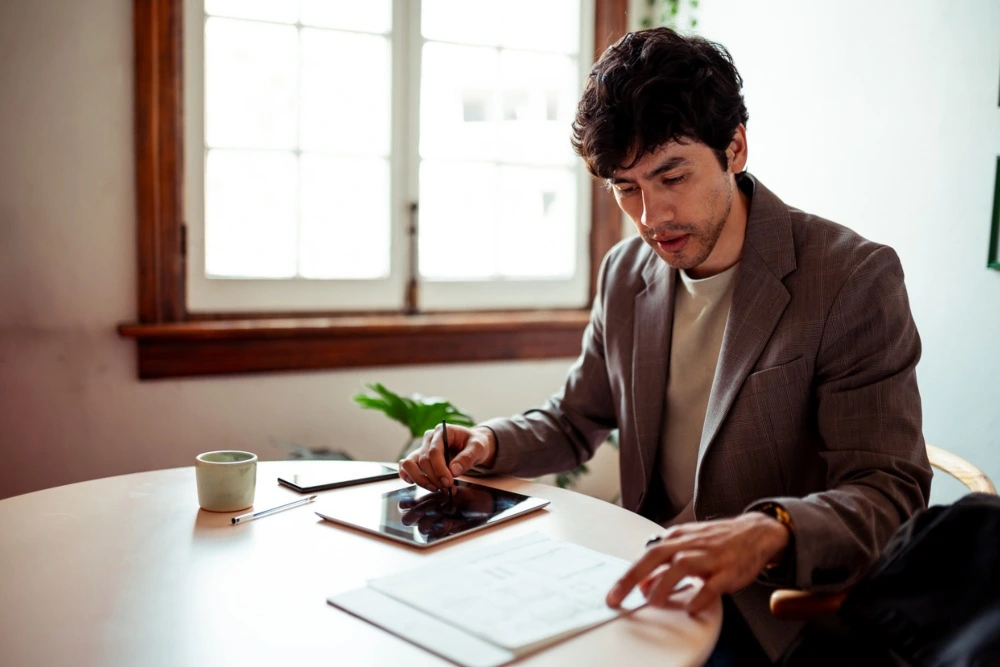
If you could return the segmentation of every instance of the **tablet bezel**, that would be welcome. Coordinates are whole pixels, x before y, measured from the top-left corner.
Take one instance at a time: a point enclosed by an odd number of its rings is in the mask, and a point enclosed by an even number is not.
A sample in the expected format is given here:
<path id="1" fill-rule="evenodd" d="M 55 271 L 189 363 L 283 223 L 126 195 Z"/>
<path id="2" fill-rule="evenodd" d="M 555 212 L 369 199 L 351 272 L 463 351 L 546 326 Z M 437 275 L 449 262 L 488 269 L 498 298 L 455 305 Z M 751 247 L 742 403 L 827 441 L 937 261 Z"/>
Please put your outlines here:
<path id="1" fill-rule="evenodd" d="M 524 499 L 517 504 L 492 517 L 485 522 L 429 542 L 415 537 L 419 532 L 417 526 L 408 527 L 410 536 L 401 535 L 399 530 L 383 523 L 376 526 L 373 522 L 364 522 L 356 519 L 358 509 L 367 501 L 363 498 L 358 498 L 358 491 L 363 495 L 367 490 L 359 490 L 352 494 L 350 502 L 339 506 L 327 507 L 314 512 L 321 518 L 334 524 L 351 528 L 420 549 L 428 549 L 478 531 L 490 528 L 545 507 L 551 503 L 548 499 L 523 494 L 498 488 L 457 479 L 456 484 L 473 488 L 486 489 L 491 492 L 516 496 Z M 388 491 L 370 490 L 373 498 L 366 502 L 378 502 L 380 510 L 386 501 L 386 497 L 415 489 L 423 494 L 418 497 L 422 498 L 431 493 L 414 485 L 408 485 Z"/>

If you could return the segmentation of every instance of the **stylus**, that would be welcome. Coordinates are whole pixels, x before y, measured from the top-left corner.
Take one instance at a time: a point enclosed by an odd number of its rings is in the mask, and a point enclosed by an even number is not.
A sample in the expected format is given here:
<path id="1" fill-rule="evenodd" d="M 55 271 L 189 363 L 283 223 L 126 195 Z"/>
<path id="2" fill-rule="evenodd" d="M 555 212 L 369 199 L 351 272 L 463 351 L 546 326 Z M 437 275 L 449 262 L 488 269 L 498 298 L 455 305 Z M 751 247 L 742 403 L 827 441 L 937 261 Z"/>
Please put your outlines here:
<path id="1" fill-rule="evenodd" d="M 232 518 L 233 525 L 243 522 L 250 521 L 281 511 L 309 503 L 316 499 L 319 495 L 313 495 L 289 503 L 264 510 L 259 512 L 249 513 Z"/>
<path id="2" fill-rule="evenodd" d="M 451 454 L 449 444 L 448 444 L 446 420 L 442 419 L 442 426 L 444 449 L 445 466 L 448 468 L 450 474 Z M 449 496 L 452 496 L 454 492 L 454 478 L 453 481 L 453 485 L 448 487 Z"/>

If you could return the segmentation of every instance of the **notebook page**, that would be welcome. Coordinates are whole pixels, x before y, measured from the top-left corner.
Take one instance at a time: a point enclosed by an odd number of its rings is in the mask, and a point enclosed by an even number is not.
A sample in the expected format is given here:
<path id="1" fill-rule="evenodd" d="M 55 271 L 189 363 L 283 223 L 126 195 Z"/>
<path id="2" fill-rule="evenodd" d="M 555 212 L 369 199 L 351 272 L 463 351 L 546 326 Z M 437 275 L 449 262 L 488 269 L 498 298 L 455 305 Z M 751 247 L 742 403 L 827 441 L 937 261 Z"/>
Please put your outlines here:
<path id="1" fill-rule="evenodd" d="M 641 592 L 634 590 L 625 600 L 620 611 L 607 607 L 604 596 L 630 566 L 629 562 L 571 543 L 534 533 L 459 556 L 442 560 L 413 570 L 369 581 L 370 587 L 493 644 L 520 653 L 605 622 L 645 604 Z"/>

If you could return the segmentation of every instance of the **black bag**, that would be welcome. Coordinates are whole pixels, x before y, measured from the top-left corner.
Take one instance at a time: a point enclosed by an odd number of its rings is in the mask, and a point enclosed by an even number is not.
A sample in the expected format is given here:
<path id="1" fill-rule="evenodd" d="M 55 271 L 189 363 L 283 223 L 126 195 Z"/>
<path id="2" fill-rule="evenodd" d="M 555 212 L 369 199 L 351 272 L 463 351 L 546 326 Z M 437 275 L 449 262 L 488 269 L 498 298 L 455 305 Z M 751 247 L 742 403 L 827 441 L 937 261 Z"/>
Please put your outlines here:
<path id="1" fill-rule="evenodd" d="M 810 621 L 779 663 L 787 667 L 801 667 L 818 665 L 935 667 L 1000 665 L 1000 497 L 972 492 L 951 505 L 931 507 L 916 514 L 898 529 L 867 576 L 850 590 L 837 615 Z"/>

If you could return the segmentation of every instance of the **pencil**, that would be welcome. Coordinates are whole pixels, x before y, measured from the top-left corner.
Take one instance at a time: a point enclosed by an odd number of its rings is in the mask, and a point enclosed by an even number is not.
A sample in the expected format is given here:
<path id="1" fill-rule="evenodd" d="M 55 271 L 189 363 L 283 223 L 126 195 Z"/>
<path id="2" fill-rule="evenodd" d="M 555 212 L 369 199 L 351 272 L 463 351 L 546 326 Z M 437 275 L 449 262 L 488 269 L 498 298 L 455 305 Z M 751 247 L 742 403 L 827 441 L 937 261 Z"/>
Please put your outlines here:
<path id="1" fill-rule="evenodd" d="M 281 511 L 309 503 L 316 499 L 319 495 L 313 495 L 289 503 L 253 513 L 249 513 L 232 518 L 232 525 L 244 522 L 251 521 Z"/>

